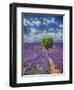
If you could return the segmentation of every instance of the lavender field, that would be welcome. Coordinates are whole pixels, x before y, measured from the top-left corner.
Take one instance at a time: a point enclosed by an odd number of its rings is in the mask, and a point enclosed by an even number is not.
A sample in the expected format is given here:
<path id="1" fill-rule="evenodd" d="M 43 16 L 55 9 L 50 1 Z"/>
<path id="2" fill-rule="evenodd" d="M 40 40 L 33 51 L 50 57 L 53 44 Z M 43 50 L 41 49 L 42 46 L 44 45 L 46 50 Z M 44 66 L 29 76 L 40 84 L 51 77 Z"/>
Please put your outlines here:
<path id="1" fill-rule="evenodd" d="M 23 70 L 22 71 L 23 75 L 28 75 L 43 74 L 52 74 L 63 73 L 63 44 L 61 43 L 57 43 L 53 44 L 52 48 L 48 49 L 48 51 L 45 50 L 41 45 L 41 44 L 34 43 L 36 44 L 32 43 L 33 44 L 29 43 L 31 44 L 25 43 L 23 46 Z"/>
<path id="2" fill-rule="evenodd" d="M 22 17 L 23 18 L 22 21 L 23 26 L 22 24 L 23 38 L 23 44 L 22 49 L 23 47 L 23 52 L 22 57 L 23 55 L 23 61 L 22 74 L 25 75 L 30 75 L 47 74 L 58 74 L 63 73 L 63 15 L 56 15 L 48 14 L 50 15 L 46 14 L 30 14 L 32 13 L 28 14 L 24 14 L 23 12 Z"/>

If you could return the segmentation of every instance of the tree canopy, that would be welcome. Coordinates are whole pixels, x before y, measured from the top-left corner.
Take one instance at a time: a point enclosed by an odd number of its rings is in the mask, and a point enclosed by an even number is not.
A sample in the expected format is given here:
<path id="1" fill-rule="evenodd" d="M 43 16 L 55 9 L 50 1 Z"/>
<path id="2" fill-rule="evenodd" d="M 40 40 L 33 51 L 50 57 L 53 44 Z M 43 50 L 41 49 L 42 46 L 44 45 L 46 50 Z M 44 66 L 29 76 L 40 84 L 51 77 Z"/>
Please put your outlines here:
<path id="1" fill-rule="evenodd" d="M 51 37 L 46 38 L 42 39 L 41 44 L 41 45 L 45 47 L 46 50 L 47 48 L 47 50 L 52 47 L 53 43 L 53 38 Z"/>

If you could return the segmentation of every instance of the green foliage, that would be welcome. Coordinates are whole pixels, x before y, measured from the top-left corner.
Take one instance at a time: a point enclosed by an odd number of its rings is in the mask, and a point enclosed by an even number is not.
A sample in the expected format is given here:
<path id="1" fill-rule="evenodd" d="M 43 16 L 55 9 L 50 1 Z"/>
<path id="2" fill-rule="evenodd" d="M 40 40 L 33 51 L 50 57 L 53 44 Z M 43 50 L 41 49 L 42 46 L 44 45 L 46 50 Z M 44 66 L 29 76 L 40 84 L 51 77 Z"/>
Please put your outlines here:
<path id="1" fill-rule="evenodd" d="M 47 50 L 52 47 L 53 43 L 53 38 L 51 37 L 46 38 L 42 39 L 41 43 L 42 47 L 43 45 Z"/>

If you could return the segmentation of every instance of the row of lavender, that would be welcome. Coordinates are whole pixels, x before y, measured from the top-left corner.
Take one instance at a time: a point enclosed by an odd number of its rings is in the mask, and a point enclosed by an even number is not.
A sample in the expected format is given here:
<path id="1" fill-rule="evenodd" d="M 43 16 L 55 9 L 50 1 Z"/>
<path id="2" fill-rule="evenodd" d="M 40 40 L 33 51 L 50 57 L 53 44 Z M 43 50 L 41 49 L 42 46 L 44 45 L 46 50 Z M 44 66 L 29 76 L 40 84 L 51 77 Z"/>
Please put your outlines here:
<path id="1" fill-rule="evenodd" d="M 23 61 L 24 65 L 23 70 L 23 74 L 28 74 L 26 75 L 33 74 L 51 74 L 50 71 L 50 66 L 48 62 L 48 58 L 51 58 L 52 59 L 54 63 L 60 71 L 62 74 L 63 70 L 63 44 L 61 43 L 55 43 L 52 48 L 51 47 L 48 51 L 48 56 L 47 54 L 44 50 L 42 46 L 39 44 L 24 44 L 23 49 Z"/>

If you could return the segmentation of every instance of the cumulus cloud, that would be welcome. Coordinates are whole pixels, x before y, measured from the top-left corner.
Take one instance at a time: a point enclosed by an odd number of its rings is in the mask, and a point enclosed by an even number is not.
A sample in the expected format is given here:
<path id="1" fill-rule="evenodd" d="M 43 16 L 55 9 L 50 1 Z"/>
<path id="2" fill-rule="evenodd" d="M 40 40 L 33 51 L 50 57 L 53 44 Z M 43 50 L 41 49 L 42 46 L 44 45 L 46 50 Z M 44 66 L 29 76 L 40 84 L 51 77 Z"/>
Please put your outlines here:
<path id="1" fill-rule="evenodd" d="M 42 19 L 46 22 L 48 20 L 45 18 Z"/>
<path id="2" fill-rule="evenodd" d="M 38 26 L 42 23 L 38 20 L 33 20 L 31 23 L 34 25 Z"/>
<path id="3" fill-rule="evenodd" d="M 45 30 L 42 32 L 46 33 L 48 31 Z"/>
<path id="4" fill-rule="evenodd" d="M 32 35 L 33 35 L 38 31 L 34 28 L 30 28 L 31 33 L 29 34 Z"/>
<path id="5" fill-rule="evenodd" d="M 41 19 L 35 18 L 31 18 L 30 20 L 25 18 L 24 19 L 24 25 L 27 26 L 28 29 L 28 25 L 29 27 L 30 25 L 28 34 L 24 34 L 24 42 L 28 43 L 37 42 L 41 41 L 43 38 L 51 37 L 55 40 L 53 41 L 62 41 L 63 39 L 63 32 L 62 28 L 63 30 L 63 25 L 61 24 L 58 25 L 57 23 L 59 22 L 55 20 L 57 19 L 54 17 L 50 18 L 51 19 L 47 18 L 44 18 L 40 20 Z M 42 28 L 42 24 L 44 24 L 45 28 Z M 56 29 L 54 26 L 56 26 L 51 24 L 55 24 L 57 25 Z M 47 28 L 46 29 L 46 30 L 43 29 Z"/>
<path id="6" fill-rule="evenodd" d="M 50 22 L 51 21 L 53 23 L 55 23 L 55 18 L 51 18 Z"/>
<path id="7" fill-rule="evenodd" d="M 49 31 L 53 31 L 54 29 L 55 28 L 50 28 Z"/>
<path id="8" fill-rule="evenodd" d="M 56 38 L 55 36 L 54 41 L 62 41 L 63 39 L 63 33 L 59 32 L 56 34 Z"/>
<path id="9" fill-rule="evenodd" d="M 45 32 L 41 32 L 37 34 L 32 34 L 34 35 L 31 34 L 27 36 L 28 35 L 25 36 L 24 34 L 24 41 L 28 43 L 37 42 L 41 41 L 43 38 L 52 37 L 56 43 L 56 41 L 62 41 L 63 39 L 63 33 L 59 32 L 55 33 L 54 32 L 50 33 L 51 32 L 47 32 L 43 31 Z M 35 33 L 35 29 L 34 31 L 31 32 L 34 33 Z"/>
<path id="10" fill-rule="evenodd" d="M 47 25 L 47 23 L 43 21 L 43 24 L 46 25 Z"/>
<path id="11" fill-rule="evenodd" d="M 41 23 L 41 21 L 36 18 L 35 19 L 31 18 L 31 20 L 29 20 L 25 18 L 24 19 L 24 26 L 32 26 L 30 27 L 36 26 L 40 26 L 42 24 L 46 25 L 51 24 L 57 24 L 57 23 L 54 17 L 50 18 L 52 19 L 44 18 L 43 19 L 43 23 Z M 63 25 L 59 25 L 60 29 L 62 26 Z"/>
<path id="12" fill-rule="evenodd" d="M 24 26 L 28 26 L 29 25 L 30 26 L 34 26 L 30 21 L 25 18 L 24 19 L 24 23 L 23 21 L 24 25 Z"/>
<path id="13" fill-rule="evenodd" d="M 34 36 L 30 35 L 24 35 L 24 42 L 26 43 L 30 43 L 34 42 Z"/>
<path id="14" fill-rule="evenodd" d="M 38 20 L 36 17 L 35 20 Z"/>
<path id="15" fill-rule="evenodd" d="M 23 20 L 23 24 L 26 26 L 28 26 L 26 25 L 30 23 L 30 22 L 24 18 Z"/>
<path id="16" fill-rule="evenodd" d="M 42 23 L 51 24 L 49 23 L 57 24 L 57 23 L 54 17 L 50 18 L 52 19 L 45 19 L 47 18 L 42 19 L 45 21 Z"/>
<path id="17" fill-rule="evenodd" d="M 63 28 L 63 25 L 61 24 L 59 24 L 59 28 Z"/>
<path id="18" fill-rule="evenodd" d="M 58 28 L 55 30 L 58 32 L 62 32 L 63 34 L 63 29 L 61 27 L 60 29 Z"/>
<path id="19" fill-rule="evenodd" d="M 39 20 L 38 21 L 36 17 L 35 20 L 30 20 L 32 21 L 25 19 L 27 18 L 24 18 L 24 22 L 23 22 L 26 27 L 27 25 L 30 26 L 35 26 L 33 25 L 39 26 L 41 23 Z"/>

